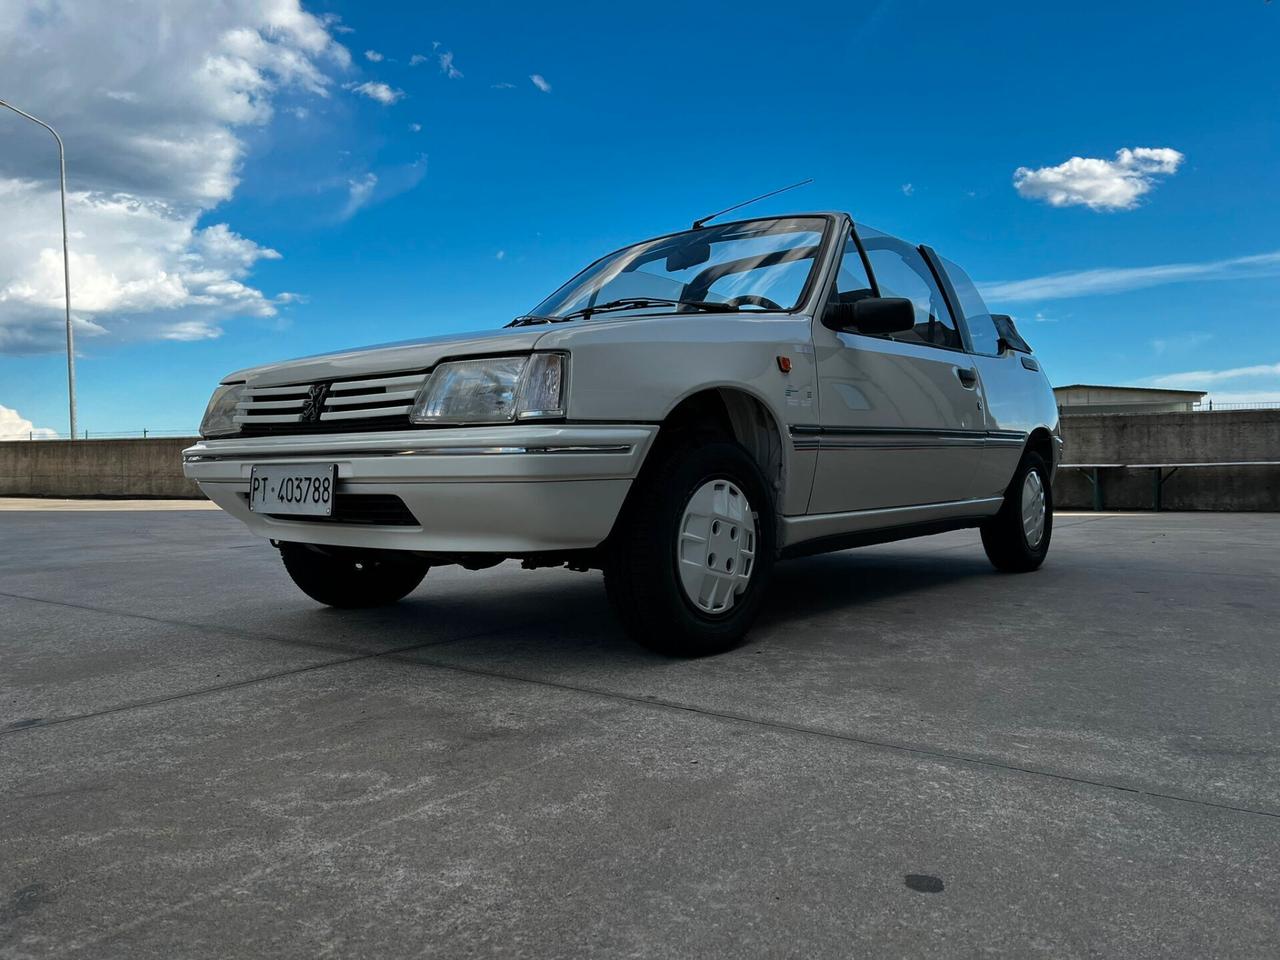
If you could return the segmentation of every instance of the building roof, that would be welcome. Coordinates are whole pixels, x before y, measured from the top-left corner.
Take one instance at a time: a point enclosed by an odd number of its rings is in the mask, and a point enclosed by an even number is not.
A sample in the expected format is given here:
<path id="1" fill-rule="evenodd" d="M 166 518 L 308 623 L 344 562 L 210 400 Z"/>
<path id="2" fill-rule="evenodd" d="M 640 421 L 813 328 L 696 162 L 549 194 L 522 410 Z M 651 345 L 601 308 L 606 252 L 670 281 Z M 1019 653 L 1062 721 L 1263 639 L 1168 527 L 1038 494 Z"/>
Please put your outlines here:
<path id="1" fill-rule="evenodd" d="M 1207 391 L 1190 390 L 1154 387 L 1140 387 L 1116 385 L 1081 384 L 1069 384 L 1053 387 L 1054 391 L 1076 389 L 1113 390 L 1131 392 L 1141 394 L 1159 394 L 1163 395 L 1174 394 L 1198 398 L 1206 395 Z"/>

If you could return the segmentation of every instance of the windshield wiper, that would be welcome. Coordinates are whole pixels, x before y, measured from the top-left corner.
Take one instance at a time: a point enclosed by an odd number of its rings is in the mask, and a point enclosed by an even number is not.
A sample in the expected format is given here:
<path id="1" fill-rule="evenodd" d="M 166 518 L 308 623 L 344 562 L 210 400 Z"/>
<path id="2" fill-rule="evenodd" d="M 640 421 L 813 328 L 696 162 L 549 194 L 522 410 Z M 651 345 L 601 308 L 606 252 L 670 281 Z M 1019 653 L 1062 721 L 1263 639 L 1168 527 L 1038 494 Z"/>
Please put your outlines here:
<path id="1" fill-rule="evenodd" d="M 524 315 L 514 319 L 504 326 L 508 328 L 520 327 L 546 323 L 548 324 L 555 323 L 566 322 L 572 318 L 568 316 L 562 317 L 552 317 L 537 315 Z"/>
<path id="2" fill-rule="evenodd" d="M 596 313 L 625 309 L 637 309 L 654 306 L 686 306 L 709 312 L 738 312 L 738 307 L 716 301 L 694 300 L 679 300 L 664 298 L 634 297 L 617 299 L 577 310 L 565 315 L 562 319 L 587 318 Z"/>
<path id="3" fill-rule="evenodd" d="M 741 307 L 716 301 L 696 300 L 680 300 L 665 298 L 634 297 L 621 298 L 590 306 L 559 316 L 525 315 L 516 318 L 504 326 L 510 328 L 534 325 L 569 322 L 580 318 L 585 319 L 596 313 L 627 309 L 641 309 L 646 307 L 661 306 L 689 307 L 707 312 L 741 312 Z"/>

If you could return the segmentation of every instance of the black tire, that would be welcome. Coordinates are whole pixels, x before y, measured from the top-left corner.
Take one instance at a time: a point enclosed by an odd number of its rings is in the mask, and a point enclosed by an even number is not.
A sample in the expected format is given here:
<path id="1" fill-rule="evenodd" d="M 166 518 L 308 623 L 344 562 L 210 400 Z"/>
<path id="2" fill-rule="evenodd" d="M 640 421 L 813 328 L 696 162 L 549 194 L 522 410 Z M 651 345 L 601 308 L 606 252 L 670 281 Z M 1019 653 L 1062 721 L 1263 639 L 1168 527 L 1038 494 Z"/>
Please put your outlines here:
<path id="1" fill-rule="evenodd" d="M 284 566 L 296 585 L 311 598 L 325 605 L 341 608 L 364 608 L 386 605 L 400 600 L 420 584 L 430 567 L 426 561 L 412 554 L 389 551 L 371 551 L 332 547 L 316 548 L 305 544 L 282 542 L 279 547 Z"/>
<path id="2" fill-rule="evenodd" d="M 1006 492 L 1003 505 L 997 514 L 981 525 L 981 537 L 987 557 L 997 569 L 1006 572 L 1027 572 L 1035 570 L 1044 562 L 1050 544 L 1053 522 L 1053 501 L 1049 470 L 1043 459 L 1037 453 L 1026 451 Z M 1022 494 L 1028 473 L 1037 472 L 1043 490 L 1045 511 L 1043 531 L 1035 544 L 1029 542 L 1022 516 Z"/>
<path id="3" fill-rule="evenodd" d="M 621 514 L 605 548 L 604 567 L 606 590 L 628 634 L 639 644 L 666 655 L 693 657 L 723 652 L 740 643 L 758 613 L 772 571 L 776 540 L 774 511 L 768 484 L 753 460 L 739 444 L 714 437 L 686 437 L 654 451 L 655 462 L 647 465 Z M 723 480 L 744 495 L 754 518 L 753 557 L 741 563 L 750 565 L 747 584 L 722 613 L 701 611 L 686 595 L 680 579 L 677 556 L 680 527 L 687 504 L 705 484 Z"/>

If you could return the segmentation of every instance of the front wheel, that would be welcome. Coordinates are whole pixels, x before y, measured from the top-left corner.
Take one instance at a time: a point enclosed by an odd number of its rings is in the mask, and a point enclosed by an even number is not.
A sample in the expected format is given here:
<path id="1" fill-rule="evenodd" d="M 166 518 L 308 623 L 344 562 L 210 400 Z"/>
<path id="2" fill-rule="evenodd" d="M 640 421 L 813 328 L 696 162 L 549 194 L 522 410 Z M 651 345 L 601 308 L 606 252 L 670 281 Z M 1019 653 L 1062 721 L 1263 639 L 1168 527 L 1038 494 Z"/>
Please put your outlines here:
<path id="1" fill-rule="evenodd" d="M 284 566 L 297 586 L 311 598 L 325 605 L 341 608 L 362 608 L 386 605 L 400 600 L 420 584 L 430 567 L 426 561 L 412 554 L 395 551 L 371 551 L 332 547 L 320 548 L 298 543 L 282 542 L 279 547 Z"/>
<path id="2" fill-rule="evenodd" d="M 1041 566 L 1047 554 L 1053 526 L 1053 500 L 1048 467 L 1038 454 L 1028 451 L 1024 456 L 1007 491 L 1000 511 L 981 525 L 981 537 L 988 558 L 997 569 L 1007 572 L 1029 572 Z"/>
<path id="3" fill-rule="evenodd" d="M 660 459 L 640 480 L 616 525 L 606 549 L 605 586 L 629 634 L 643 646 L 670 656 L 699 656 L 721 652 L 740 642 L 758 613 L 773 564 L 775 545 L 774 513 L 767 483 L 753 460 L 739 444 L 717 439 L 690 438 L 655 453 Z"/>

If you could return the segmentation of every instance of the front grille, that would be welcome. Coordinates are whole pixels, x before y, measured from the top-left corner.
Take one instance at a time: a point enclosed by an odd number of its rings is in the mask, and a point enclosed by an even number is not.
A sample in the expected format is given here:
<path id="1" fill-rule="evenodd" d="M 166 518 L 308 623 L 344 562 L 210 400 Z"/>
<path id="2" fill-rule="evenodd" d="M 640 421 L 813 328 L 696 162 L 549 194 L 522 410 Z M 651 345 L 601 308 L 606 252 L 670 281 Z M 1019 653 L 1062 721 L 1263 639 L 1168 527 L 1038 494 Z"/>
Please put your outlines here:
<path id="1" fill-rule="evenodd" d="M 289 385 L 247 388 L 234 417 L 243 435 L 345 432 L 354 429 L 401 429 L 409 426 L 408 414 L 418 393 L 428 377 L 427 371 Z"/>
<path id="2" fill-rule="evenodd" d="M 385 494 L 359 494 L 335 492 L 332 516 L 306 516 L 282 514 L 265 514 L 270 518 L 278 520 L 311 523 L 331 523 L 384 526 L 418 526 L 419 522 L 399 496 Z M 247 502 L 248 494 L 240 494 L 241 498 Z"/>
<path id="3" fill-rule="evenodd" d="M 403 430 L 413 427 L 406 415 L 391 417 L 376 417 L 355 421 L 329 421 L 282 423 L 259 423 L 251 421 L 243 426 L 238 436 L 245 437 L 349 433 L 356 430 L 367 432 Z"/>

